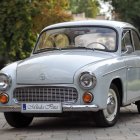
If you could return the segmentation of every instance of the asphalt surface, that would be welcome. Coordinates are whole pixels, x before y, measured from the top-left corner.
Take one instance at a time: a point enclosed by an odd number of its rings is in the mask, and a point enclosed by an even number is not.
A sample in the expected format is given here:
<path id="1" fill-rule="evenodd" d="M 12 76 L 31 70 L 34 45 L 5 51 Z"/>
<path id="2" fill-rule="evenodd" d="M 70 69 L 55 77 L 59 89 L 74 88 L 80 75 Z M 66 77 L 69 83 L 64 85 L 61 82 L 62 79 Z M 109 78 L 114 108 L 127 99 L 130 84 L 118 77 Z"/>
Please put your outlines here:
<path id="1" fill-rule="evenodd" d="M 93 120 L 89 119 L 88 119 L 86 115 L 84 118 L 49 118 L 45 117 L 41 118 L 34 118 L 33 122 L 32 123 L 29 127 L 20 129 L 13 128 L 7 124 L 7 123 L 3 115 L 3 113 L 0 113 L 0 140 L 140 140 L 140 116 L 137 111 L 136 105 L 132 105 L 121 109 L 120 117 L 119 120 L 115 126 L 107 128 L 98 128 Z"/>

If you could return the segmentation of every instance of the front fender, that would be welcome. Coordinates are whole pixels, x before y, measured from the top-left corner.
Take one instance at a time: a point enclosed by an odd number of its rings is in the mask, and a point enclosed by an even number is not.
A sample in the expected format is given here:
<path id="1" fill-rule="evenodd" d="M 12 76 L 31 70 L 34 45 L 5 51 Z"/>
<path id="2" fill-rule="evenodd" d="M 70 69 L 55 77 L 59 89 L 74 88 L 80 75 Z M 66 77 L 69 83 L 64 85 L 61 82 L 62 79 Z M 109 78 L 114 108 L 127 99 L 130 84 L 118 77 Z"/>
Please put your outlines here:
<path id="1" fill-rule="evenodd" d="M 86 90 L 81 89 L 78 82 L 79 76 L 82 72 L 88 71 L 89 72 L 94 73 L 97 79 L 97 83 L 94 89 L 90 90 L 90 92 L 92 92 L 94 96 L 94 99 L 92 103 L 90 104 L 95 104 L 99 106 L 100 109 L 102 109 L 106 108 L 107 104 L 107 101 L 108 93 L 111 83 L 114 79 L 118 78 L 122 81 L 123 85 L 122 84 L 123 88 L 123 103 L 127 102 L 126 101 L 126 82 L 126 67 L 124 61 L 119 57 L 117 58 L 111 59 L 95 63 L 89 65 L 84 67 L 78 71 L 76 73 L 74 77 L 74 81 L 77 86 L 78 86 L 80 90 L 81 100 L 81 104 L 84 104 L 82 98 L 82 96 L 85 91 Z"/>

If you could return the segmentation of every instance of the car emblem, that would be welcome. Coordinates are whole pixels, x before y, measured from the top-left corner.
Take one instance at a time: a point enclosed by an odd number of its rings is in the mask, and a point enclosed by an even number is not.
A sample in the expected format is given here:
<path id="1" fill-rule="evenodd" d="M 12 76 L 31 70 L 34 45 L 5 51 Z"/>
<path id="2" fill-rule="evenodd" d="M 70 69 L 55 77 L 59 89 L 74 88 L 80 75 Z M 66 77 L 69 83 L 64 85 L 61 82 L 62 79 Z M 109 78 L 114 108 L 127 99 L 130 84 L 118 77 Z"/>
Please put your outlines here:
<path id="1" fill-rule="evenodd" d="M 41 74 L 40 75 L 40 80 L 45 80 L 46 78 L 45 74 L 43 73 Z"/>

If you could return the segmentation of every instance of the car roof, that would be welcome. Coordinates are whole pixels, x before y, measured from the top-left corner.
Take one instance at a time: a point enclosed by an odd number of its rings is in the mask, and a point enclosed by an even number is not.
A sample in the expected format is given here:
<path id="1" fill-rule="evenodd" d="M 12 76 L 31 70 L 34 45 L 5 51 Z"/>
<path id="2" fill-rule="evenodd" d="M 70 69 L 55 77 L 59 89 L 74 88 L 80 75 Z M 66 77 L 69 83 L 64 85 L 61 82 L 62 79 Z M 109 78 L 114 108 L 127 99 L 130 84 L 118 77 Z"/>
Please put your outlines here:
<path id="1" fill-rule="evenodd" d="M 103 20 L 85 20 L 83 21 L 76 21 L 66 22 L 54 24 L 47 27 L 43 29 L 43 31 L 49 29 L 62 27 L 66 27 L 79 26 L 103 26 L 115 28 L 135 28 L 134 26 L 128 23 L 124 22 L 117 21 Z"/>

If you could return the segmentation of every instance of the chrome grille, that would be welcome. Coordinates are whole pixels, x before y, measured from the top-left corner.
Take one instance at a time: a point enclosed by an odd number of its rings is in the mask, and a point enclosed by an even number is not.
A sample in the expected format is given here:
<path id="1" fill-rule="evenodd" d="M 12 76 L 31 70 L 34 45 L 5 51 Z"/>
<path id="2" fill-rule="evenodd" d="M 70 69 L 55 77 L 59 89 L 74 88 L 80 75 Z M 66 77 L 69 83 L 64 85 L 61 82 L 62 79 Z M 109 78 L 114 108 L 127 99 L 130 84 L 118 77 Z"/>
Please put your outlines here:
<path id="1" fill-rule="evenodd" d="M 40 102 L 44 101 L 51 102 L 57 102 L 68 103 L 72 103 L 76 102 L 78 98 L 78 94 L 76 89 L 71 87 L 19 87 L 21 88 L 17 88 L 14 90 L 13 97 L 17 99 L 18 102 Z"/>

